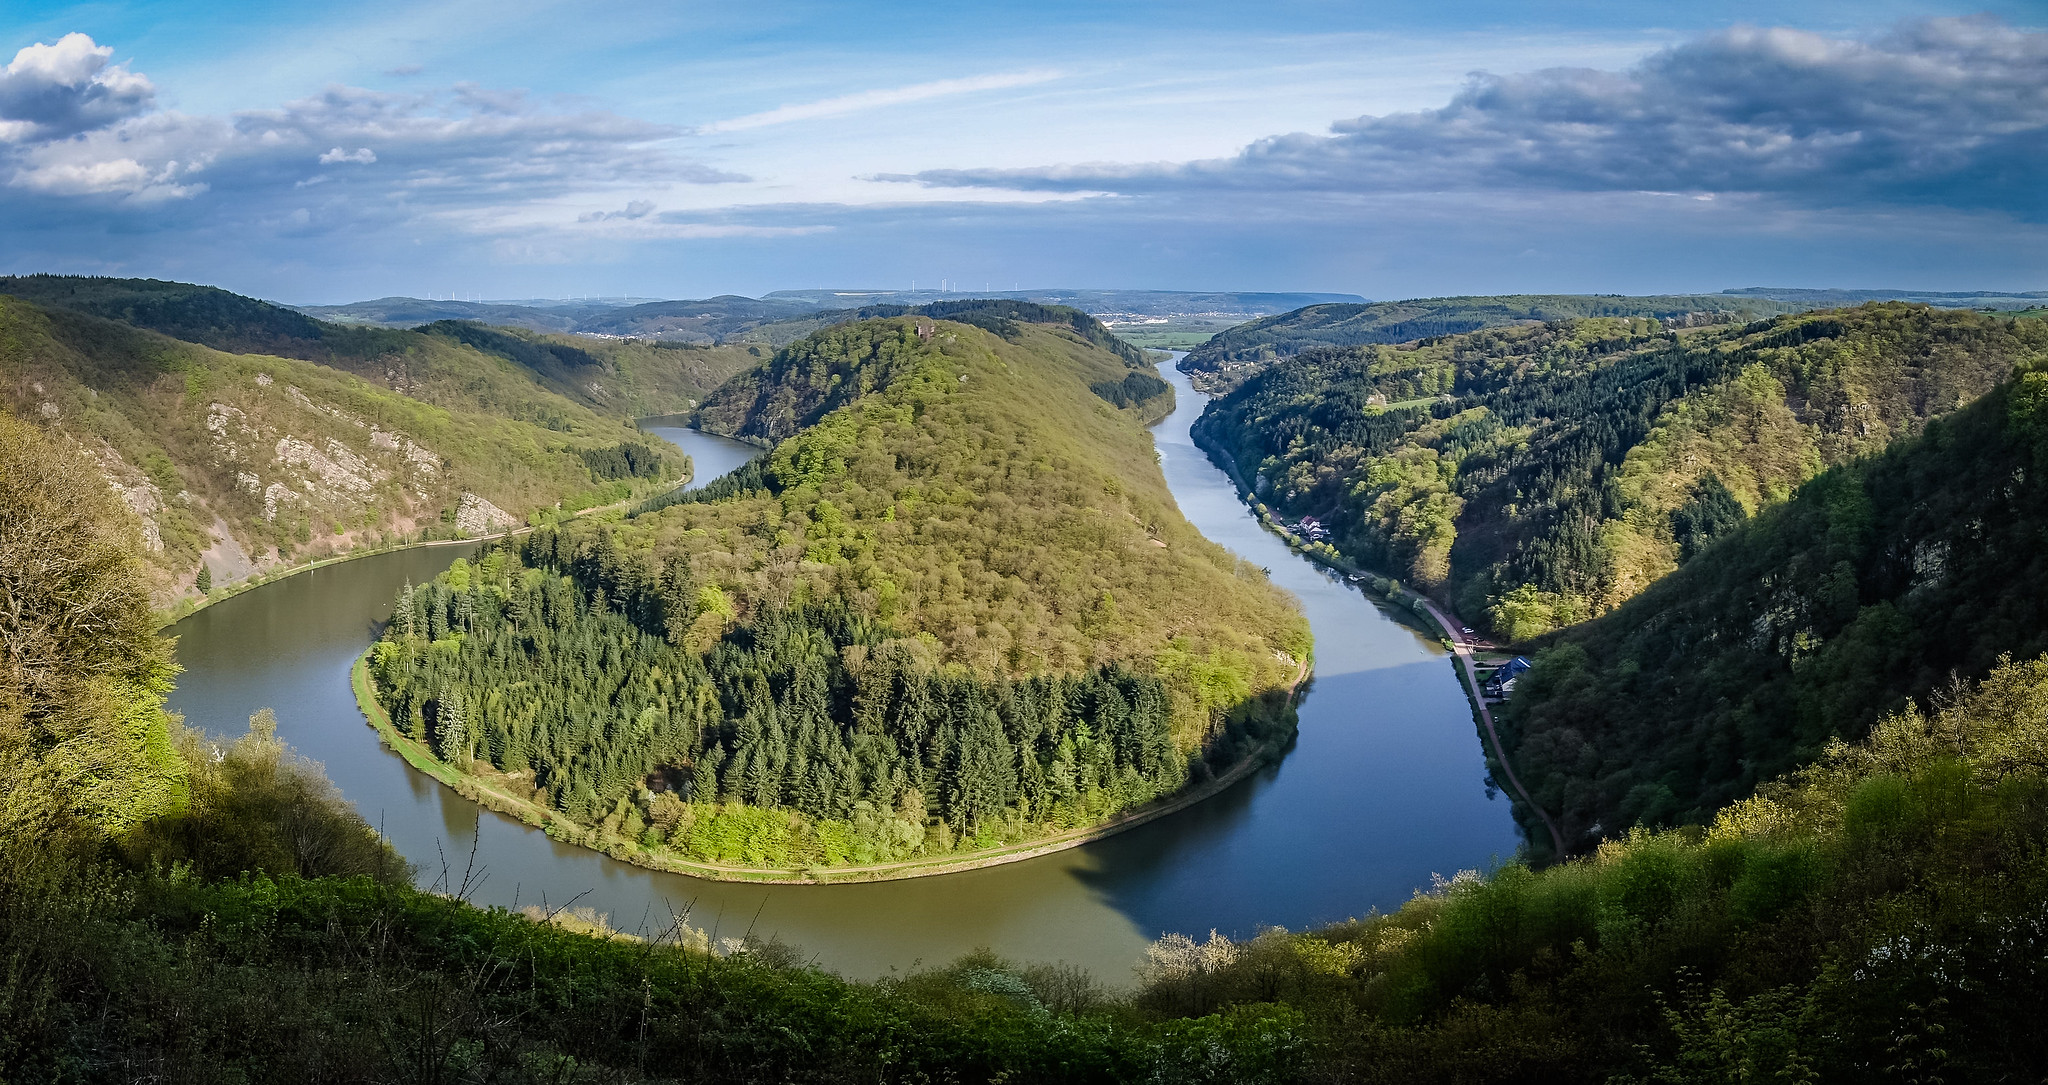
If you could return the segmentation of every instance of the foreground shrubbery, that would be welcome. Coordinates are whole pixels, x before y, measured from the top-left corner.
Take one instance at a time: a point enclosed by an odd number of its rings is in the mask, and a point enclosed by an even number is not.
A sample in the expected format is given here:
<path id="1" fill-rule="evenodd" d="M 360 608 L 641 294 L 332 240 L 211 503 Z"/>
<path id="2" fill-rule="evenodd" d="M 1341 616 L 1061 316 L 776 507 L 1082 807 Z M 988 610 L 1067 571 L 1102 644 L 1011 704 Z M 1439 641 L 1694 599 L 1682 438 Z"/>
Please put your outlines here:
<path id="1" fill-rule="evenodd" d="M 1587 859 L 1538 872 L 1511 866 L 1486 879 L 1466 874 L 1395 913 L 1304 935 L 1271 934 L 1244 945 L 1163 944 L 1139 1003 L 1155 1013 L 1199 1014 L 1280 1001 L 1304 1013 L 1312 1077 L 1339 1080 L 1755 1081 L 1760 1080 L 2036 1081 L 2048 1063 L 2048 1042 L 2033 1025 L 2048 1008 L 2048 658 L 1999 667 L 1984 684 L 1929 714 L 1913 710 L 1884 719 L 1863 745 L 1834 745 L 1819 764 L 1724 811 L 1709 828 L 1630 834 Z"/>

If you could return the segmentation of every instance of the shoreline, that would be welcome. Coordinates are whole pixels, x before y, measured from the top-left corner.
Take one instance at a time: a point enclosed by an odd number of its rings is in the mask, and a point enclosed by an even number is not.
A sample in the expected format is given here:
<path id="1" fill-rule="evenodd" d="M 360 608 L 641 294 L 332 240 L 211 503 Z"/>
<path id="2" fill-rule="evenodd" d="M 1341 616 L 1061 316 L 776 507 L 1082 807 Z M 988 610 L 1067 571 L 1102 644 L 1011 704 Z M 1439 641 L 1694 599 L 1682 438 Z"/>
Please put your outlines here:
<path id="1" fill-rule="evenodd" d="M 547 808 L 496 789 L 486 781 L 454 769 L 397 728 L 375 696 L 373 680 L 368 671 L 369 648 L 350 667 L 350 685 L 360 712 L 386 745 L 410 765 L 471 802 L 549 833 L 550 837 L 639 867 L 712 881 L 788 885 L 848 884 L 906 880 L 961 872 L 1023 861 L 1090 843 L 1184 810 L 1226 791 L 1269 763 L 1280 747 L 1264 744 L 1214 778 L 1096 825 L 972 853 L 847 867 L 784 868 L 727 866 L 672 857 L 621 840 L 604 848 L 549 831 L 552 825 L 566 826 L 581 838 L 591 830 Z M 1312 663 L 1304 660 L 1287 692 L 1287 703 L 1292 707 L 1312 672 Z"/>
<path id="2" fill-rule="evenodd" d="M 536 530 L 535 525 L 527 524 L 491 534 L 455 539 L 430 539 L 371 548 L 361 548 L 285 568 L 257 579 L 246 579 L 236 584 L 225 585 L 216 593 L 209 593 L 189 609 L 180 611 L 176 607 L 156 613 L 158 633 L 213 605 L 302 573 L 353 560 L 430 547 L 478 544 L 526 534 Z M 694 462 L 690 462 L 691 473 L 669 488 L 640 497 L 582 510 L 563 516 L 557 524 L 633 506 L 693 485 L 695 481 Z"/>
<path id="3" fill-rule="evenodd" d="M 1512 797 L 1534 813 L 1547 830 L 1559 855 L 1565 854 L 1562 834 L 1546 810 L 1534 801 L 1515 773 L 1492 722 L 1491 713 L 1479 692 L 1476 670 L 1469 646 L 1459 640 L 1445 611 L 1429 596 L 1405 591 L 1401 596 L 1413 599 L 1440 630 L 1484 743 L 1491 750 L 1489 761 L 1499 764 Z M 1276 522 L 1269 512 L 1262 511 L 1241 475 L 1234 458 L 1191 428 L 1190 435 L 1196 445 L 1232 480 L 1241 502 L 1252 511 L 1263 527 L 1282 538 L 1296 555 L 1337 572 L 1349 574 L 1376 575 L 1347 561 L 1334 561 L 1309 549 L 1309 543 Z M 1361 592 L 1381 598 L 1414 614 L 1417 608 L 1399 597 L 1369 591 L 1360 583 Z"/>

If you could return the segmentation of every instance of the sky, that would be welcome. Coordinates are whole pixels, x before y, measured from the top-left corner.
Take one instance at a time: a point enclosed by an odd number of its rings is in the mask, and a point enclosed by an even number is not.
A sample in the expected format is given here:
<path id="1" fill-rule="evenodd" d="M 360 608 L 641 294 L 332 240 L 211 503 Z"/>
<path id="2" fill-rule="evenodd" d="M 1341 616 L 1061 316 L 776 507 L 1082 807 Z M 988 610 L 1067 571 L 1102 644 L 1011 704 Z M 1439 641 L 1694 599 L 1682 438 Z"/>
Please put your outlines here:
<path id="1" fill-rule="evenodd" d="M 0 270 L 179 278 L 294 303 L 330 303 L 378 297 L 696 297 L 822 287 L 993 289 L 1067 287 L 1350 292 L 1374 298 L 1516 292 L 1660 293 L 1758 286 L 2048 290 L 2048 3 L 1756 2 L 1181 2 L 572 4 L 537 0 L 323 3 L 11 1 L 0 9 Z"/>

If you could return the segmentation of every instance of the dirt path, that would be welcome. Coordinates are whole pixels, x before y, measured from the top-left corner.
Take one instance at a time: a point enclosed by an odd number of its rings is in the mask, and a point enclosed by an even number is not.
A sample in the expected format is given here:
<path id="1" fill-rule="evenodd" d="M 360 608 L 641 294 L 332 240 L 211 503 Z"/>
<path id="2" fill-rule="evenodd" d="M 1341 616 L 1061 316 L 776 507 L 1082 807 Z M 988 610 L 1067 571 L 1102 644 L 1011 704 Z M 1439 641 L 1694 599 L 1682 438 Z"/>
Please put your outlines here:
<path id="1" fill-rule="evenodd" d="M 1506 781 L 1525 804 L 1541 818 L 1552 839 L 1556 855 L 1561 859 L 1567 854 L 1562 833 L 1547 811 L 1535 802 L 1515 773 L 1499 737 L 1488 706 L 1478 682 L 1470 646 L 1459 631 L 1464 627 L 1433 602 L 1425 597 L 1422 603 L 1445 630 L 1457 659 L 1459 672 L 1465 683 Z"/>

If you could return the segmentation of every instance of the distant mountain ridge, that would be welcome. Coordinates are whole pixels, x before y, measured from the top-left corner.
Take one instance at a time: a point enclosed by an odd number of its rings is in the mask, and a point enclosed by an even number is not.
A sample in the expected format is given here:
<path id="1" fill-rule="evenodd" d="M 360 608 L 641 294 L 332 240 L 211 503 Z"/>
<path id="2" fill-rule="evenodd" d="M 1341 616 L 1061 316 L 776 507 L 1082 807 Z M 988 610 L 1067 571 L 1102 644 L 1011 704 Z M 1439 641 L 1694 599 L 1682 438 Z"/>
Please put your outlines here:
<path id="1" fill-rule="evenodd" d="M 1864 289 L 1749 287 L 1722 291 L 1727 295 L 1759 297 L 1826 308 L 1849 306 L 1871 301 L 1903 301 L 1946 308 L 2024 309 L 2038 307 L 2048 302 L 2048 292 L 1949 291 L 1945 292 L 1881 289 Z"/>
<path id="2" fill-rule="evenodd" d="M 1366 302 L 1356 294 L 1303 292 L 1192 292 L 1153 290 L 1049 289 L 982 292 L 875 289 L 776 290 L 757 299 L 732 294 L 693 300 L 599 300 L 459 302 L 393 297 L 341 305 L 289 306 L 293 311 L 336 323 L 398 329 L 451 319 L 518 327 L 540 332 L 667 340 L 710 344 L 737 341 L 780 347 L 834 321 L 826 314 L 847 314 L 883 306 L 918 307 L 991 299 L 1071 307 L 1098 317 L 1153 321 L 1163 318 L 1195 318 L 1209 328 L 1314 304 Z"/>

